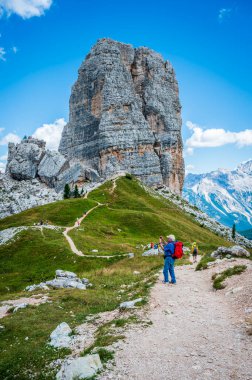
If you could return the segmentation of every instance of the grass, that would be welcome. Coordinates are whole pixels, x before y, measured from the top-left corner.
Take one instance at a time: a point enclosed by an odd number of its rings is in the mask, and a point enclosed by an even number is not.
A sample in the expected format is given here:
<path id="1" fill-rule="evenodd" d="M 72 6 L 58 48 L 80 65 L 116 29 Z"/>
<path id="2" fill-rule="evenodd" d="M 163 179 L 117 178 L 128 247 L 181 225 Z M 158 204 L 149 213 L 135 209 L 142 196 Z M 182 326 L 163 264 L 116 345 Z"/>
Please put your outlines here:
<path id="1" fill-rule="evenodd" d="M 96 205 L 96 202 L 88 199 L 80 198 L 75 199 L 69 199 L 60 201 L 42 206 L 35 207 L 31 209 L 26 210 L 18 214 L 13 215 L 0 220 L 0 230 L 12 227 L 24 226 L 30 226 L 40 222 L 41 220 L 50 222 L 49 224 L 61 226 L 69 226 L 73 225 L 77 218 L 81 217 L 85 211 L 87 211 Z"/>
<path id="2" fill-rule="evenodd" d="M 244 265 L 238 265 L 231 268 L 227 269 L 220 273 L 219 274 L 217 273 L 212 276 L 213 284 L 214 289 L 218 290 L 226 288 L 224 287 L 226 286 L 222 283 L 226 280 L 226 278 L 230 277 L 234 275 L 238 275 L 245 271 L 247 267 Z"/>
<path id="3" fill-rule="evenodd" d="M 208 268 L 207 265 L 210 261 L 211 262 L 215 261 L 215 258 L 212 258 L 210 255 L 210 253 L 208 253 L 202 256 L 200 261 L 198 263 L 195 270 L 197 271 L 206 269 Z"/>
<path id="4" fill-rule="evenodd" d="M 147 245 L 145 244 L 151 241 L 157 242 L 160 235 L 166 236 L 169 233 L 173 233 L 178 239 L 188 243 L 189 247 L 193 241 L 197 240 L 202 252 L 212 252 L 216 246 L 223 245 L 227 245 L 227 242 L 210 231 L 202 227 L 189 216 L 169 201 L 163 198 L 154 198 L 142 188 L 136 180 L 130 180 L 123 178 L 117 179 L 117 187 L 113 195 L 110 191 L 112 184 L 110 181 L 90 194 L 91 199 L 99 201 L 106 205 L 95 210 L 86 219 L 83 229 L 76 230 L 72 230 L 70 234 L 78 249 L 88 255 L 94 249 L 98 249 L 99 254 L 114 254 L 132 252 L 136 252 L 136 246 Z"/>
<path id="5" fill-rule="evenodd" d="M 58 324 L 64 321 L 73 329 L 85 320 L 88 315 L 113 310 L 122 302 L 141 297 L 146 301 L 146 297 L 156 280 L 156 274 L 163 264 L 163 257 L 142 257 L 142 246 L 152 241 L 156 242 L 159 236 L 174 233 L 179 240 L 190 243 L 197 239 L 202 251 L 209 253 L 220 245 L 228 245 L 226 241 L 201 226 L 171 203 L 160 197 L 154 198 L 133 178 L 122 178 L 117 180 L 117 186 L 113 194 L 111 180 L 91 193 L 88 199 L 70 199 L 35 208 L 4 219 L 0 221 L 0 229 L 22 225 L 31 225 L 42 219 L 61 226 L 73 224 L 77 217 L 100 202 L 106 205 L 97 208 L 86 218 L 79 229 L 70 233 L 77 247 L 85 253 L 89 253 L 93 249 L 98 249 L 100 254 L 115 255 L 112 259 L 78 257 L 71 252 L 62 232 L 44 229 L 43 234 L 37 230 L 24 231 L 8 244 L 0 246 L 0 300 L 13 299 L 32 293 L 23 292 L 26 286 L 53 278 L 56 269 L 73 271 L 80 277 L 87 277 L 95 286 L 85 291 L 70 289 L 49 290 L 48 294 L 52 302 L 37 306 L 32 306 L 16 311 L 0 321 L 4 328 L 0 330 L 0 371 L 2 379 L 11 380 L 15 378 L 26 380 L 31 372 L 36 380 L 55 379 L 55 370 L 48 368 L 49 363 L 58 358 L 64 358 L 68 350 L 55 350 L 47 345 L 50 334 Z M 106 347 L 116 339 L 122 338 L 122 334 L 107 333 L 96 337 L 99 345 Z M 135 258 L 117 258 L 116 253 L 135 252 Z M 126 322 L 122 319 L 114 322 L 116 327 L 122 327 Z M 186 255 L 182 260 L 177 260 L 176 264 L 180 265 L 189 261 Z M 133 271 L 140 271 L 139 275 L 134 275 Z M 36 291 L 31 294 L 42 293 L 42 291 Z M 118 292 L 123 289 L 123 293 Z"/>

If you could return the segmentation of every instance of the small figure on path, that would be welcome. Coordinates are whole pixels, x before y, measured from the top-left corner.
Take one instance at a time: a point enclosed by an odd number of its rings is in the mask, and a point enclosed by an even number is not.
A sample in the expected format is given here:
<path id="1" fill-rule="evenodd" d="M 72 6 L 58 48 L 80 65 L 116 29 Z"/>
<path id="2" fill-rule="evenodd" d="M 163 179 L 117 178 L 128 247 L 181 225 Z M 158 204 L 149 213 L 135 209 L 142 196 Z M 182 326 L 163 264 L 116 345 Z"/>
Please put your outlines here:
<path id="1" fill-rule="evenodd" d="M 191 253 L 193 257 L 193 263 L 196 263 L 197 261 L 198 250 L 198 246 L 196 242 L 195 241 L 192 245 L 191 249 Z"/>
<path id="2" fill-rule="evenodd" d="M 167 236 L 168 241 L 166 243 L 161 235 L 160 237 L 160 245 L 164 251 L 164 267 L 163 269 L 164 279 L 163 283 L 167 283 L 176 284 L 176 279 L 174 270 L 174 266 L 175 260 L 172 256 L 174 255 L 175 249 L 175 237 L 174 235 L 171 235 Z M 169 282 L 169 273 L 171 277 L 171 282 Z"/>

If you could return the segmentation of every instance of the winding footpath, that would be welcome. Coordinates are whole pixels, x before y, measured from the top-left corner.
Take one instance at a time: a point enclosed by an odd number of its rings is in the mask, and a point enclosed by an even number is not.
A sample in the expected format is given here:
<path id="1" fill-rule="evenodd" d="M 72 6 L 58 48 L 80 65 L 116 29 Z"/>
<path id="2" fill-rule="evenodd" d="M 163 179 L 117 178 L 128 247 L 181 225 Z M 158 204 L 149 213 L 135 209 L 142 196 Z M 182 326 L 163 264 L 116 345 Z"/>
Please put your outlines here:
<path id="1" fill-rule="evenodd" d="M 144 329 L 140 326 L 132 327 L 125 333 L 126 339 L 118 344 L 115 359 L 115 365 L 98 377 L 99 380 L 129 380 L 201 380 L 205 379 L 218 380 L 252 380 L 252 346 L 251 337 L 246 334 L 240 318 L 232 307 L 231 296 L 226 296 L 226 291 L 213 291 L 211 279 L 211 271 L 205 271 L 195 272 L 193 266 L 176 267 L 178 285 L 165 285 L 161 283 L 161 274 L 159 281 L 153 288 L 148 311 L 142 316 L 151 320 L 152 325 Z M 252 267 L 247 275 L 252 276 Z"/>
<path id="2" fill-rule="evenodd" d="M 68 234 L 68 232 L 72 231 L 74 229 L 79 228 L 80 225 L 83 220 L 94 210 L 98 207 L 102 206 L 104 205 L 98 202 L 96 203 L 98 204 L 91 209 L 86 212 L 82 217 L 78 219 L 72 227 L 66 227 L 63 233 L 64 236 L 68 242 L 71 250 L 73 253 L 79 256 L 88 256 L 90 255 L 85 255 L 80 251 L 77 248 L 74 243 L 72 239 Z"/>

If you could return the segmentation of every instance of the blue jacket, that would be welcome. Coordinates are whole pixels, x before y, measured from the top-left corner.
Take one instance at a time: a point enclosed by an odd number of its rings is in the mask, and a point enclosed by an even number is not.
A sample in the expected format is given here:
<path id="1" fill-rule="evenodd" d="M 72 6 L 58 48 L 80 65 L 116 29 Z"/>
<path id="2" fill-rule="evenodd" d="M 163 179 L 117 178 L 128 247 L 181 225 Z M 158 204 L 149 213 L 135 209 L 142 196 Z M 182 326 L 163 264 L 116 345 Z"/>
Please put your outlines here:
<path id="1" fill-rule="evenodd" d="M 164 256 L 165 258 L 169 256 L 172 256 L 174 254 L 175 250 L 175 248 L 174 243 L 171 242 L 169 243 L 168 244 L 164 246 Z"/>

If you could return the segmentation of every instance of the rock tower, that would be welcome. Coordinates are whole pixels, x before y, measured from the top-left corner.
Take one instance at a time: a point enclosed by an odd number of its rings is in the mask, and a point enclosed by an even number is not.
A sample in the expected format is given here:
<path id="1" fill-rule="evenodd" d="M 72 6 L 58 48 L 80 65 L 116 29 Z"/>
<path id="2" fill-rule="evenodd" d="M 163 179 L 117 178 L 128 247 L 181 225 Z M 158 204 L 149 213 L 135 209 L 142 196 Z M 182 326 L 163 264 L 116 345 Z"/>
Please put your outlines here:
<path id="1" fill-rule="evenodd" d="M 70 100 L 70 113 L 69 122 L 64 128 L 60 144 L 59 151 L 69 159 L 77 159 L 85 165 L 97 171 L 101 177 L 107 178 L 114 174 L 124 171 L 135 175 L 146 184 L 153 185 L 165 184 L 173 191 L 180 193 L 182 189 L 184 177 L 184 163 L 182 155 L 181 120 L 181 107 L 178 94 L 178 86 L 173 68 L 169 62 L 163 60 L 162 56 L 145 47 L 136 48 L 110 39 L 99 39 L 78 70 L 78 78 L 72 89 Z"/>

